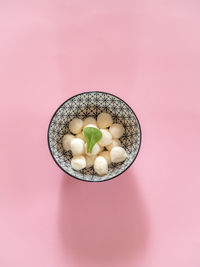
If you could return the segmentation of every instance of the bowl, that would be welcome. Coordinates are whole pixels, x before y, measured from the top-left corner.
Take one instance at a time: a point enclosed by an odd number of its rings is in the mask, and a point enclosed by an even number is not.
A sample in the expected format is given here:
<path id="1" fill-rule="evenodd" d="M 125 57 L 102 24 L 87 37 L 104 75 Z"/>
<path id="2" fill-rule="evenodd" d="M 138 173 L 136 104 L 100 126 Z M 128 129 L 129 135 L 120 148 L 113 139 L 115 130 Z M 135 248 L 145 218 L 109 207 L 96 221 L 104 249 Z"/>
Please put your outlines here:
<path id="1" fill-rule="evenodd" d="M 81 93 L 70 98 L 60 105 L 53 115 L 48 128 L 48 144 L 51 155 L 58 166 L 67 174 L 77 179 L 90 182 L 98 182 L 110 180 L 118 176 L 124 172 L 132 165 L 136 158 L 140 149 L 141 143 L 141 129 L 140 124 L 136 115 L 129 105 L 125 101 L 114 95 L 109 93 L 98 91 L 90 91 Z M 77 117 L 84 120 L 86 118 L 90 116 L 97 118 L 97 116 L 102 112 L 106 112 L 111 114 L 114 123 L 119 123 L 123 125 L 125 129 L 125 133 L 120 139 L 121 142 L 128 155 L 125 161 L 120 163 L 112 163 L 107 174 L 103 176 L 100 176 L 95 173 L 93 167 L 77 171 L 71 168 L 70 162 L 72 157 L 71 151 L 64 151 L 62 144 L 62 139 L 65 134 L 70 133 L 69 128 L 69 123 L 73 118 Z"/>

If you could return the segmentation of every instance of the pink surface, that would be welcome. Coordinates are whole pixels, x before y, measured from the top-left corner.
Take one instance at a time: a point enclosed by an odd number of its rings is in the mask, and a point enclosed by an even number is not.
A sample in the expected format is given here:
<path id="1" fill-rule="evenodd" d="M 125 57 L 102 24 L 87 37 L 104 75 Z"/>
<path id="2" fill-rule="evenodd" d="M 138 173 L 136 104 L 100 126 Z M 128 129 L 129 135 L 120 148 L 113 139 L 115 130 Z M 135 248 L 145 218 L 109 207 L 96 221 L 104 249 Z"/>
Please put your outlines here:
<path id="1" fill-rule="evenodd" d="M 1 128 L 0 223 L 0 267 L 7 267 L 147 267 L 200 267 L 200 261 L 200 128 L 200 80 L 199 76 L 200 64 L 200 37 L 199 32 L 200 18 L 199 14 L 200 2 L 192 0 L 147 1 L 116 1 L 112 0 L 92 1 L 46 0 L 12 1 L 0 2 L 0 86 L 1 90 L 0 121 Z M 65 175 L 54 163 L 48 150 L 46 137 L 48 124 L 55 109 L 68 98 L 77 93 L 93 89 L 104 90 L 122 97 L 134 109 L 140 120 L 143 132 L 143 140 L 140 153 L 134 165 L 120 177 L 111 181 L 99 184 L 91 184 L 78 181 Z"/>

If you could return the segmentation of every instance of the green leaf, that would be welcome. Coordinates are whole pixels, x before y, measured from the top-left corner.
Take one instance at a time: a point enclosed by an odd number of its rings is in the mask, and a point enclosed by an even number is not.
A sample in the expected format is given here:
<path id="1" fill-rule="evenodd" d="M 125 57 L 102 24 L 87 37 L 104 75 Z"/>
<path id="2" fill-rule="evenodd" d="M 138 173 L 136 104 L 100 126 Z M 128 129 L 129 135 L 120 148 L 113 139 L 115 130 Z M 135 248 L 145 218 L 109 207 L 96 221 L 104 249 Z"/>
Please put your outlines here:
<path id="1" fill-rule="evenodd" d="M 94 146 L 102 137 L 102 133 L 99 129 L 92 127 L 86 127 L 83 132 L 87 142 L 87 151 L 88 153 L 92 153 L 92 150 Z"/>

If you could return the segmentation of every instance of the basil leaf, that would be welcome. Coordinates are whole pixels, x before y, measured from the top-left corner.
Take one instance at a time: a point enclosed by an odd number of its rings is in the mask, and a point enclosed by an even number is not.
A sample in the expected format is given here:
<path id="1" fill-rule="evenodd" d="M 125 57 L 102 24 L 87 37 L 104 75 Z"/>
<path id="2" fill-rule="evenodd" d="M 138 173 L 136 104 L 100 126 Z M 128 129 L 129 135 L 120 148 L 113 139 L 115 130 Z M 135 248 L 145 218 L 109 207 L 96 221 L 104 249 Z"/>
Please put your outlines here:
<path id="1" fill-rule="evenodd" d="M 102 132 L 96 128 L 92 127 L 86 127 L 83 132 L 87 142 L 87 151 L 88 153 L 92 153 L 92 150 L 94 146 L 102 137 Z"/>

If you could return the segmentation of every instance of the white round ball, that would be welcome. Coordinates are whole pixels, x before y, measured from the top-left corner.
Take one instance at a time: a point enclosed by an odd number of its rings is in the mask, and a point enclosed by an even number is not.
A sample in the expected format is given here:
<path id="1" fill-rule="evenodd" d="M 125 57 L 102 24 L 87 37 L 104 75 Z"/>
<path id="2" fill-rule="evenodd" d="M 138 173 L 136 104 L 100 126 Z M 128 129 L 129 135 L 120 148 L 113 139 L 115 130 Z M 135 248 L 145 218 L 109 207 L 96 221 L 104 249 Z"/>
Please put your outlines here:
<path id="1" fill-rule="evenodd" d="M 101 176 L 107 174 L 108 172 L 108 164 L 105 158 L 101 156 L 99 156 L 95 159 L 94 164 L 94 169 L 97 174 Z"/>
<path id="2" fill-rule="evenodd" d="M 109 129 L 109 131 L 111 134 L 113 138 L 119 138 L 123 135 L 125 130 L 123 126 L 120 124 L 113 124 Z"/>
<path id="3" fill-rule="evenodd" d="M 106 146 L 112 143 L 112 136 L 109 132 L 109 131 L 104 129 L 100 129 L 100 130 L 102 133 L 102 137 L 99 142 L 98 142 L 100 146 Z"/>
<path id="4" fill-rule="evenodd" d="M 87 156 L 85 156 L 86 162 L 86 168 L 92 167 L 94 164 L 95 158 L 96 160 L 96 155 L 92 156 L 85 155 Z"/>
<path id="5" fill-rule="evenodd" d="M 76 138 L 79 138 L 83 140 L 85 144 L 86 140 L 85 137 L 82 131 L 80 134 L 79 132 L 76 136 Z"/>
<path id="6" fill-rule="evenodd" d="M 63 136 L 62 143 L 64 150 L 65 150 L 67 151 L 71 149 L 71 142 L 75 137 L 74 136 L 70 134 L 67 134 Z"/>
<path id="7" fill-rule="evenodd" d="M 78 156 L 84 154 L 84 141 L 82 139 L 78 138 L 74 138 L 71 142 L 71 149 L 73 156 Z"/>
<path id="8" fill-rule="evenodd" d="M 100 113 L 97 118 L 97 124 L 99 128 L 106 128 L 112 125 L 113 121 L 112 116 L 110 114 L 103 112 L 104 113 Z"/>
<path id="9" fill-rule="evenodd" d="M 85 152 L 88 156 L 92 156 L 97 155 L 100 151 L 100 147 L 97 143 L 93 146 L 92 151 L 93 152 L 89 153 L 87 151 L 87 142 L 85 145 Z"/>
<path id="10" fill-rule="evenodd" d="M 104 151 L 100 153 L 99 152 L 98 156 L 103 156 L 106 160 L 109 166 L 109 164 L 111 164 L 110 152 L 108 151 Z"/>
<path id="11" fill-rule="evenodd" d="M 117 139 L 113 139 L 110 145 L 107 145 L 106 148 L 108 151 L 111 151 L 112 148 L 116 146 L 121 146 L 121 142 Z"/>
<path id="12" fill-rule="evenodd" d="M 86 160 L 84 156 L 74 156 L 71 161 L 71 166 L 73 169 L 78 171 L 81 170 L 86 167 Z"/>
<path id="13" fill-rule="evenodd" d="M 91 117 L 86 118 L 83 122 L 83 127 L 84 127 L 89 124 L 93 124 L 96 125 L 96 123 L 97 123 L 95 118 Z"/>
<path id="14" fill-rule="evenodd" d="M 81 130 L 83 126 L 83 121 L 81 119 L 75 118 L 71 121 L 70 120 L 69 127 L 70 131 L 74 134 L 79 134 L 77 133 L 81 132 Z"/>
<path id="15" fill-rule="evenodd" d="M 89 124 L 85 126 L 84 129 L 87 127 L 91 127 L 99 129 L 98 128 L 95 124 Z"/>
<path id="16" fill-rule="evenodd" d="M 111 162 L 118 163 L 118 162 L 122 162 L 126 159 L 127 155 L 125 149 L 121 147 L 115 146 L 117 147 L 112 148 L 112 150 L 110 152 Z"/>

